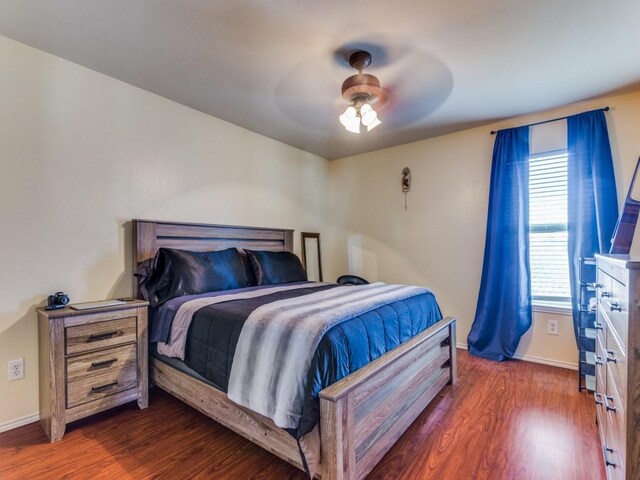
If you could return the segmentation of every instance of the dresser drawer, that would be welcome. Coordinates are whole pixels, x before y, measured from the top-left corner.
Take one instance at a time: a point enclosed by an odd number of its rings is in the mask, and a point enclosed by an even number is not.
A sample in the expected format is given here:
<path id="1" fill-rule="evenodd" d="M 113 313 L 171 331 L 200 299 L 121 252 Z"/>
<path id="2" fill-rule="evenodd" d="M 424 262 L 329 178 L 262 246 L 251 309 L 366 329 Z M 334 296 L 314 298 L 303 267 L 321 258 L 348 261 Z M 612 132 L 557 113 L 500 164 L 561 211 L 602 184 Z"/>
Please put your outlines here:
<path id="1" fill-rule="evenodd" d="M 601 272 L 616 280 L 621 283 L 628 285 L 628 272 L 626 268 L 614 264 L 609 262 L 597 262 L 598 273 L 598 277 Z"/>
<path id="2" fill-rule="evenodd" d="M 624 478 L 625 462 L 626 440 L 626 433 L 624 408 L 618 395 L 619 389 L 609 371 L 607 381 L 607 394 L 604 399 L 604 403 L 607 427 L 605 435 L 606 440 L 605 446 L 608 450 L 604 458 L 615 464 L 615 469 L 612 464 L 607 467 L 609 478 Z"/>
<path id="3" fill-rule="evenodd" d="M 118 345 L 135 342 L 137 334 L 136 323 L 136 317 L 129 317 L 114 320 L 92 323 L 65 328 L 66 354 L 69 355 L 81 353 Z"/>
<path id="4" fill-rule="evenodd" d="M 605 351 L 604 347 L 599 338 L 596 338 L 595 365 L 596 387 L 594 395 L 596 406 L 596 413 L 597 421 L 601 442 L 604 442 L 606 433 L 607 421 L 604 402 L 604 398 L 606 394 L 606 362 L 604 358 Z"/>
<path id="5" fill-rule="evenodd" d="M 607 382 L 607 392 L 611 394 L 615 393 L 620 400 L 623 406 L 626 406 L 627 390 L 627 358 L 616 338 L 608 332 L 607 337 L 607 342 L 604 354 L 604 358 L 606 365 L 606 369 L 608 373 Z M 613 380 L 615 386 L 615 390 L 609 388 L 609 383 Z"/>
<path id="6" fill-rule="evenodd" d="M 611 283 L 613 280 L 609 275 L 599 268 L 597 270 L 597 276 L 596 280 L 597 288 L 597 298 L 599 299 L 603 297 L 607 297 L 611 295 Z"/>
<path id="7" fill-rule="evenodd" d="M 604 347 L 606 346 L 607 338 L 607 322 L 606 317 L 601 310 L 601 306 L 598 306 L 596 312 L 596 319 L 594 325 L 596 332 L 596 355 L 599 355 L 597 348 L 597 342 L 600 342 L 602 349 L 602 353 L 604 354 Z M 602 357 L 604 360 L 604 356 Z"/>
<path id="8" fill-rule="evenodd" d="M 136 387 L 137 375 L 137 367 L 136 344 L 124 346 L 78 356 L 67 359 L 67 408 L 69 408 L 129 389 Z"/>
<path id="9" fill-rule="evenodd" d="M 626 286 L 614 280 L 612 283 L 612 297 L 608 298 L 603 298 L 602 305 L 605 313 L 611 324 L 616 335 L 621 339 L 624 350 L 626 350 L 629 312 L 628 309 L 628 292 Z"/>
<path id="10" fill-rule="evenodd" d="M 596 392 L 603 395 L 606 393 L 606 371 L 607 367 L 605 347 L 598 336 L 596 339 L 595 364 L 596 388 Z"/>

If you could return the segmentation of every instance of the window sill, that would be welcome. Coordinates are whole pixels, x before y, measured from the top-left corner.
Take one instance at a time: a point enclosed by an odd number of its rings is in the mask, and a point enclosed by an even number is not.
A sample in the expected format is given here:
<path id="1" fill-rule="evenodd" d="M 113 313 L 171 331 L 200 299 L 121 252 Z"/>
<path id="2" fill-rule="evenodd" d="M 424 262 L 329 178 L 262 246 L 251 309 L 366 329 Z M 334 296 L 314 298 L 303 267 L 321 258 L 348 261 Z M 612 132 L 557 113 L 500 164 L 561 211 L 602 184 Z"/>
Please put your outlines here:
<path id="1" fill-rule="evenodd" d="M 572 309 L 570 304 L 557 302 L 552 302 L 534 301 L 532 304 L 532 308 L 533 312 L 547 313 L 563 315 L 572 315 Z"/>

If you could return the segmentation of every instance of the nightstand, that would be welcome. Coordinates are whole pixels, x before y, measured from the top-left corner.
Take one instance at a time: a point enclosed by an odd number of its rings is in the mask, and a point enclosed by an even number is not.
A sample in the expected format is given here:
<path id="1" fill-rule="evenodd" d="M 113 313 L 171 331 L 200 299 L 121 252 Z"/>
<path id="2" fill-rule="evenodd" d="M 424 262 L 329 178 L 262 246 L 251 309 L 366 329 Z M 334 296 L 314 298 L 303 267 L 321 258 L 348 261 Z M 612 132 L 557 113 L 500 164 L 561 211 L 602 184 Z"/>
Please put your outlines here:
<path id="1" fill-rule="evenodd" d="M 142 410 L 148 406 L 148 364 L 147 301 L 133 300 L 122 305 L 79 311 L 68 308 L 53 310 L 38 309 L 39 353 L 39 389 L 40 421 L 51 442 L 59 440 L 64 436 L 66 424 L 135 399 Z"/>

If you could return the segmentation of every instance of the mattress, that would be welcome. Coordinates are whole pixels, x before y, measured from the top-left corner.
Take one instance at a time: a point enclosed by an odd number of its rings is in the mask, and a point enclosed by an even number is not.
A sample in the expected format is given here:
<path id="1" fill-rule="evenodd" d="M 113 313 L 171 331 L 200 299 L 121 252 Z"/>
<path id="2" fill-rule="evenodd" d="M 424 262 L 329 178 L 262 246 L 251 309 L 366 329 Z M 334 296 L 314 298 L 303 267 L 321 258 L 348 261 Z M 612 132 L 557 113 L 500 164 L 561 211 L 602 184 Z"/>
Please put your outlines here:
<path id="1" fill-rule="evenodd" d="M 301 421 L 298 429 L 289 432 L 297 438 L 311 431 L 319 420 L 319 392 L 323 389 L 362 367 L 428 328 L 443 317 L 433 293 L 424 293 L 380 307 L 345 321 L 330 329 L 323 337 L 314 355 L 305 388 L 305 398 Z M 255 309 L 267 303 L 309 294 L 322 289 L 334 288 L 335 284 L 287 291 L 259 297 L 225 302 L 201 308 L 194 316 L 188 334 L 184 362 L 159 355 L 155 347 L 151 348 L 152 355 L 176 368 L 217 388 L 226 392 L 236 347 L 243 324 Z M 166 312 L 156 311 L 151 317 L 166 318 Z"/>

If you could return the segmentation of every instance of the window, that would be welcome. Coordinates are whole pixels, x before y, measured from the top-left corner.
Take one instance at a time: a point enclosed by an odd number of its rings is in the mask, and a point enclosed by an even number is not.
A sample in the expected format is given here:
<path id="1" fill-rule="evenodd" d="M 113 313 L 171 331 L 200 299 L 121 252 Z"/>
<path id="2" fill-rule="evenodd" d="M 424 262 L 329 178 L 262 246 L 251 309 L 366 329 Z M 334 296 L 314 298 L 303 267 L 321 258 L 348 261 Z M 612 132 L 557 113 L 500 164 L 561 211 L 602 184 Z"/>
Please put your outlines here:
<path id="1" fill-rule="evenodd" d="M 544 304 L 564 307 L 570 304 L 570 290 L 568 256 L 567 209 L 567 150 L 558 151 L 530 155 L 529 176 L 530 261 L 532 298 L 534 305 Z"/>

